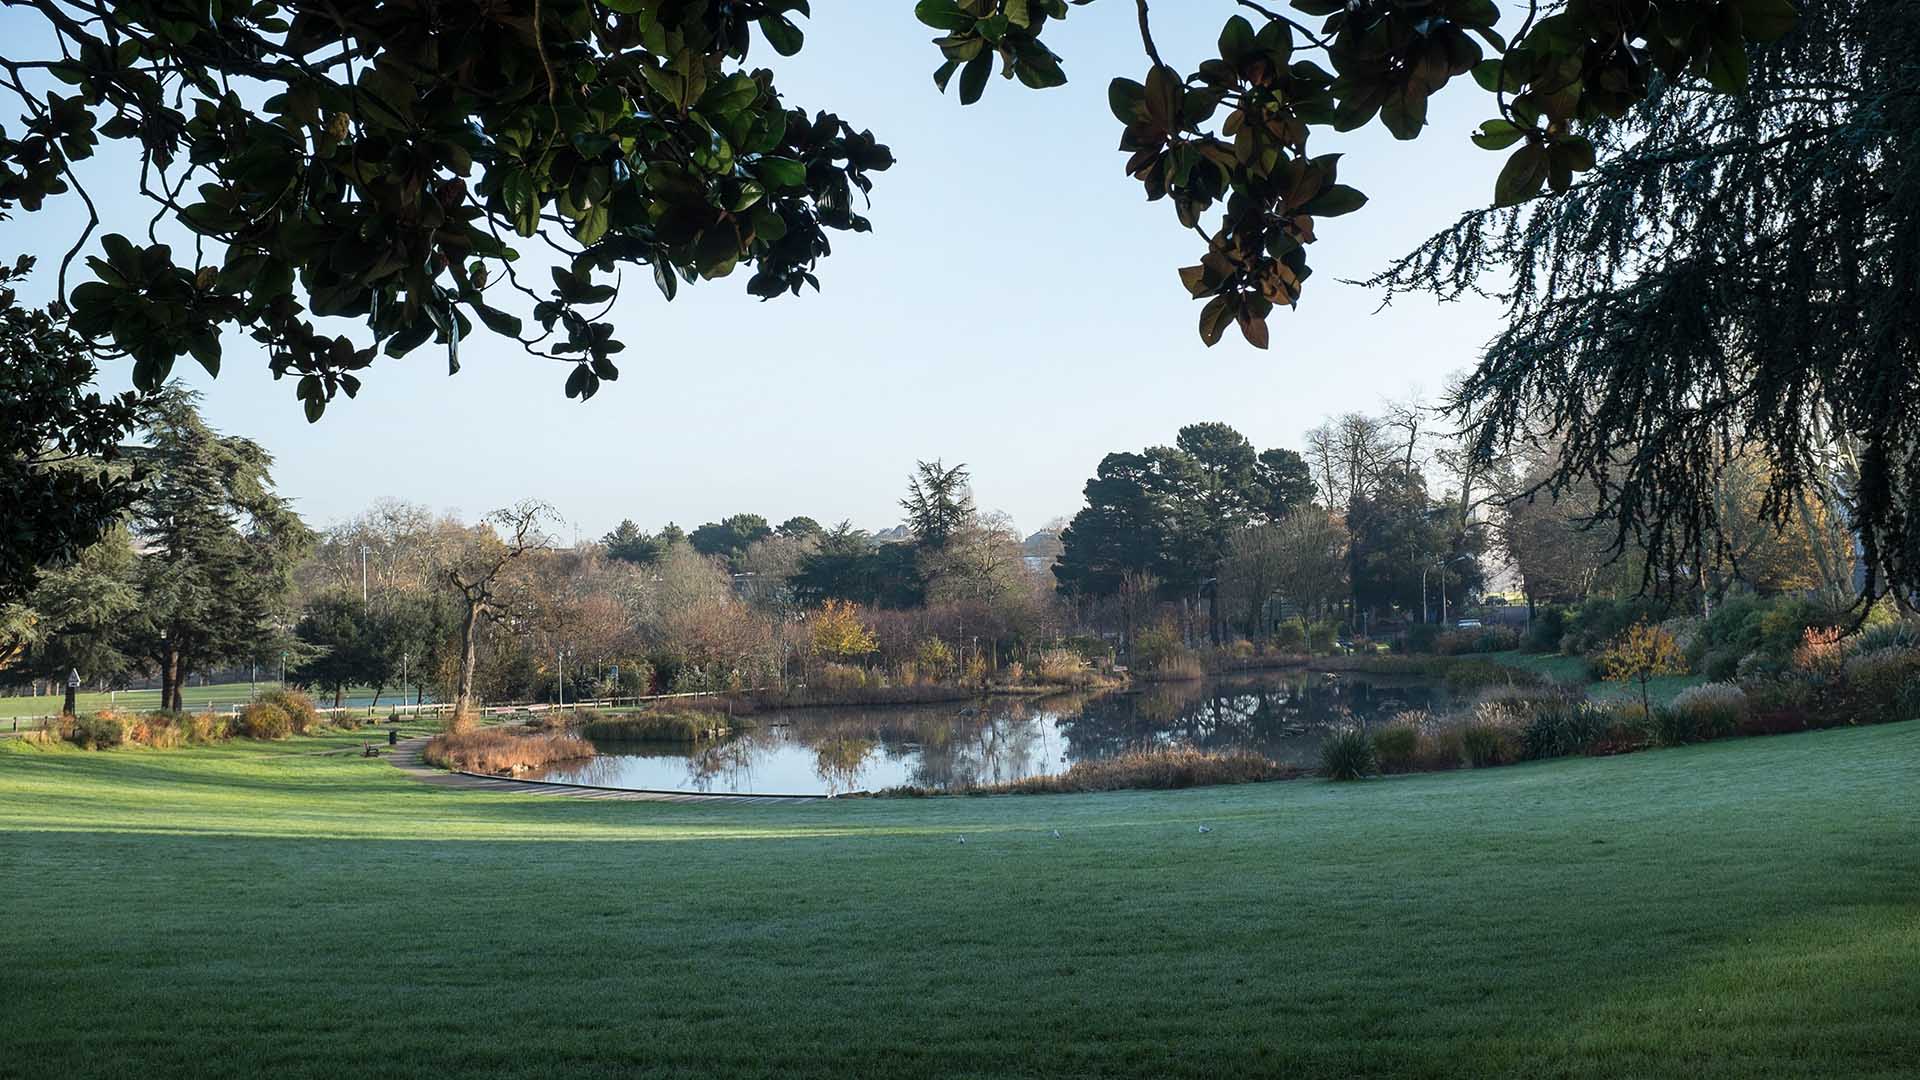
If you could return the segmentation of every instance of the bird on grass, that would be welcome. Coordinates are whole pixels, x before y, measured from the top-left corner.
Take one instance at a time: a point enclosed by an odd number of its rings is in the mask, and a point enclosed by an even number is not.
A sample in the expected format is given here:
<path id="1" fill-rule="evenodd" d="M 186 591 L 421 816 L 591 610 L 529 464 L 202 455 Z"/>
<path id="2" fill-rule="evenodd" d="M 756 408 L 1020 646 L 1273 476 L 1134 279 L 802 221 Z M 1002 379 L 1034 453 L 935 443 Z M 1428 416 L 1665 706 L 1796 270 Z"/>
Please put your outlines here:
<path id="1" fill-rule="evenodd" d="M 1055 839 L 1062 839 L 1061 834 L 1057 828 L 1052 831 L 1052 837 Z"/>
<path id="2" fill-rule="evenodd" d="M 958 838 L 958 842 L 963 845 L 967 842 L 965 837 L 963 835 Z"/>
<path id="3" fill-rule="evenodd" d="M 1212 831 L 1208 825 L 1201 825 L 1197 827 L 1200 834 L 1206 834 Z"/>

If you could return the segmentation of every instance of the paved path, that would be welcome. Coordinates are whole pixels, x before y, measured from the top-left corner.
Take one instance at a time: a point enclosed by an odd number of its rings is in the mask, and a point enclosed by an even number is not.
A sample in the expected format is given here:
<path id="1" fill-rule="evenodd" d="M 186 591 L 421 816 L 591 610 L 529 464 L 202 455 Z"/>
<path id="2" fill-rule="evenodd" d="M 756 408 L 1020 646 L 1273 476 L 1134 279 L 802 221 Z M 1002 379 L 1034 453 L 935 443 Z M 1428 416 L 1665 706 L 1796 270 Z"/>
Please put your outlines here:
<path id="1" fill-rule="evenodd" d="M 814 795 L 739 795 L 621 789 L 517 779 L 443 770 L 424 763 L 421 755 L 429 738 L 420 737 L 404 740 L 389 750 L 383 747 L 383 752 L 390 763 L 417 781 L 442 787 L 597 800 L 684 803 L 780 804 L 827 798 Z"/>

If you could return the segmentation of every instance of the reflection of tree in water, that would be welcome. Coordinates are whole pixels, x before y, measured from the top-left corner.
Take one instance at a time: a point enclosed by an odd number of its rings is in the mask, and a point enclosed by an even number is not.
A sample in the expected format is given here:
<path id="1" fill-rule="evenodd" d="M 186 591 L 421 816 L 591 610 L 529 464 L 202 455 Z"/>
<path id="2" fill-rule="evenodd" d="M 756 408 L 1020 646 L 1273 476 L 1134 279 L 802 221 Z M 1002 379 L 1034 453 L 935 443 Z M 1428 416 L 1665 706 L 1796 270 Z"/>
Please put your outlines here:
<path id="1" fill-rule="evenodd" d="M 1280 760 L 1311 760 L 1327 727 L 1355 719 L 1363 723 L 1381 722 L 1404 709 L 1433 707 L 1436 691 L 1424 684 L 1358 679 L 1314 673 L 1291 673 L 1259 680 L 1201 681 L 1154 685 L 1139 693 L 1111 694 L 1089 700 L 1076 715 L 1061 717 L 1060 729 L 1068 741 L 1067 756 L 1073 760 L 1099 759 L 1137 750 L 1187 746 L 1213 751 L 1253 749 Z"/>
<path id="2" fill-rule="evenodd" d="M 755 746 L 754 735 L 744 734 L 732 738 L 697 745 L 687 760 L 688 779 L 693 789 L 704 792 L 714 790 L 717 781 L 724 778 L 725 782 L 724 789 L 738 791 L 751 789 L 741 781 L 751 775 Z"/>
<path id="3" fill-rule="evenodd" d="M 1212 751 L 1252 749 L 1284 762 L 1312 763 L 1327 725 L 1346 719 L 1376 724 L 1403 710 L 1438 705 L 1434 686 L 1406 681 L 1290 672 L 1221 680 L 1149 685 L 1138 692 L 991 700 L 893 708 L 817 709 L 762 716 L 762 725 L 720 742 L 643 752 L 684 760 L 691 790 L 752 790 L 756 767 L 772 768 L 796 755 L 836 794 L 899 782 L 950 790 L 1056 772 L 1071 763 L 1142 749 L 1190 746 Z M 616 770 L 608 768 L 603 782 L 617 787 Z M 596 761 L 586 783 L 602 771 Z"/>
<path id="4" fill-rule="evenodd" d="M 815 772 L 827 786 L 829 792 L 838 793 L 856 790 L 866 758 L 878 744 L 878 740 L 860 735 L 832 735 L 817 741 L 812 748 L 816 756 Z"/>

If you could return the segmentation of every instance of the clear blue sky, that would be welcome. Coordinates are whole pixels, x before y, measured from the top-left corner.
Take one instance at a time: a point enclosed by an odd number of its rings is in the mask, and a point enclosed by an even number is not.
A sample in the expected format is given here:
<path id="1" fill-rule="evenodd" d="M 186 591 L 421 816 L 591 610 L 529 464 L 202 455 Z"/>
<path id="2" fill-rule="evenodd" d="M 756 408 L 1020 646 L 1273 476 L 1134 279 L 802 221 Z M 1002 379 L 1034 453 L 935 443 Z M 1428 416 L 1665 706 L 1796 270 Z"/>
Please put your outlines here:
<path id="1" fill-rule="evenodd" d="M 547 499 L 587 537 L 629 517 L 650 528 L 673 520 L 688 528 L 738 510 L 887 527 L 916 458 L 968 463 L 982 507 L 1007 510 L 1028 531 L 1079 506 L 1081 485 L 1105 452 L 1170 442 L 1181 424 L 1224 419 L 1262 446 L 1298 446 L 1302 432 L 1333 412 L 1376 409 L 1383 398 L 1441 389 L 1448 375 L 1469 366 L 1498 323 L 1494 305 L 1403 301 L 1377 314 L 1378 296 L 1338 280 L 1364 276 L 1489 196 L 1500 159 L 1466 141 L 1488 104 L 1468 79 L 1443 92 L 1420 141 L 1398 145 L 1382 131 L 1316 135 L 1315 152 L 1346 151 L 1340 177 L 1373 198 L 1361 213 L 1321 223 L 1312 279 L 1300 309 L 1273 315 L 1273 349 L 1261 353 L 1230 334 L 1210 351 L 1194 333 L 1199 305 L 1187 298 L 1174 272 L 1199 258 L 1198 240 L 1125 177 L 1104 89 L 1114 74 L 1145 75 L 1130 3 L 1110 0 L 1079 9 L 1049 39 L 1066 60 L 1069 86 L 1038 92 L 994 78 L 982 103 L 965 109 L 931 85 L 938 56 L 905 0 L 817 3 L 801 56 L 782 61 L 755 45 L 791 103 L 834 111 L 890 144 L 899 163 L 877 179 L 869 235 L 842 234 L 820 271 L 824 292 L 764 304 L 744 294 L 745 274 L 687 289 L 668 305 L 641 272 L 631 275 L 615 317 L 628 344 L 622 378 L 585 406 L 563 397 L 564 369 L 477 334 L 462 347 L 463 372 L 451 379 L 434 349 L 375 364 L 357 401 L 337 403 L 318 425 L 306 425 L 288 382 L 274 383 L 258 347 L 233 335 L 217 382 L 184 358 L 176 372 L 206 390 L 210 422 L 260 441 L 276 455 L 279 486 L 317 526 L 350 516 L 377 497 L 393 496 L 471 517 L 530 495 Z M 1188 71 L 1205 56 L 1233 5 L 1221 0 L 1158 5 L 1155 36 L 1167 61 Z M 53 265 L 76 233 L 77 199 L 0 224 L 0 255 L 41 254 L 38 290 L 51 290 Z M 129 212 L 116 221 L 128 233 L 149 214 L 93 169 L 89 183 Z M 37 35 L 37 17 L 14 10 L 0 14 L 9 41 Z M 104 385 L 125 385 L 125 370 L 107 370 Z"/>

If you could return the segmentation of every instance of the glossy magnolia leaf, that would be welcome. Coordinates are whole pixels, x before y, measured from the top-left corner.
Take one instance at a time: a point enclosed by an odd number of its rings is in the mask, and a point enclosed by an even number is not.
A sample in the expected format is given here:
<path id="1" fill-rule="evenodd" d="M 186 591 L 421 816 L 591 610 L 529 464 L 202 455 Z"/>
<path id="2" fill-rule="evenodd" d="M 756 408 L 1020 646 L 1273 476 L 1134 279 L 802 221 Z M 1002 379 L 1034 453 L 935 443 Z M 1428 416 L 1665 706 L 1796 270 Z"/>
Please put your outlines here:
<path id="1" fill-rule="evenodd" d="M 964 65 L 960 73 L 959 100 L 964 105 L 973 104 L 981 98 L 992 67 L 993 52 L 982 52 Z"/>
<path id="2" fill-rule="evenodd" d="M 1269 348 L 1269 328 L 1265 317 L 1244 310 L 1238 314 L 1238 322 L 1243 335 L 1247 342 L 1255 347 L 1263 350 Z"/>
<path id="3" fill-rule="evenodd" d="M 1447 0 L 1444 9 L 1447 18 L 1462 26 L 1478 28 L 1490 28 L 1499 21 L 1500 12 L 1493 0 Z"/>
<path id="4" fill-rule="evenodd" d="M 961 11 L 953 0 L 922 0 L 915 6 L 915 17 L 922 23 L 932 28 L 949 31 L 961 31 L 971 28 L 975 21 L 975 17 Z"/>
<path id="5" fill-rule="evenodd" d="M 1292 0 L 1291 6 L 1309 15 L 1323 16 L 1346 10 L 1347 0 Z"/>
<path id="6" fill-rule="evenodd" d="M 1776 41 L 1791 31 L 1798 22 L 1798 13 L 1792 0 L 1735 0 L 1736 7 L 1740 12 L 1744 32 L 1749 39 L 1761 42 Z"/>
<path id="7" fill-rule="evenodd" d="M 1180 75 L 1168 66 L 1156 66 L 1150 71 L 1144 87 L 1144 103 L 1150 122 L 1163 132 L 1171 132 L 1179 130 L 1185 92 Z"/>
<path id="8" fill-rule="evenodd" d="M 1353 212 L 1363 207 L 1368 201 L 1365 194 L 1348 185 L 1332 184 L 1299 208 L 1301 214 L 1319 217 L 1336 217 Z"/>
<path id="9" fill-rule="evenodd" d="M 1226 327 L 1234 316 L 1228 297 L 1223 295 L 1214 297 L 1203 307 L 1199 320 L 1199 332 L 1204 344 L 1210 347 L 1218 343 L 1222 336 Z"/>
<path id="10" fill-rule="evenodd" d="M 1495 196 L 1496 205 L 1504 207 L 1518 204 L 1538 194 L 1546 180 L 1548 169 L 1548 154 L 1542 147 L 1529 143 L 1511 155 L 1496 181 Z"/>
<path id="11" fill-rule="evenodd" d="M 1740 93 L 1746 89 L 1749 75 L 1749 62 L 1746 50 L 1743 44 L 1722 41 L 1716 43 L 1708 55 L 1706 66 L 1706 78 L 1714 89 L 1727 93 Z"/>
<path id="12" fill-rule="evenodd" d="M 761 18 L 759 22 L 760 28 L 775 51 L 783 56 L 793 56 L 799 52 L 803 44 L 803 32 L 783 15 L 774 15 Z"/>
<path id="13" fill-rule="evenodd" d="M 1495 119 L 1484 122 L 1477 133 L 1471 137 L 1475 144 L 1487 150 L 1503 150 L 1525 137 L 1525 131 L 1506 119 Z"/>
<path id="14" fill-rule="evenodd" d="M 1123 124 L 1131 125 L 1148 119 L 1144 103 L 1146 90 L 1140 82 L 1124 78 L 1115 78 L 1109 84 L 1108 99 L 1111 112 Z"/>

